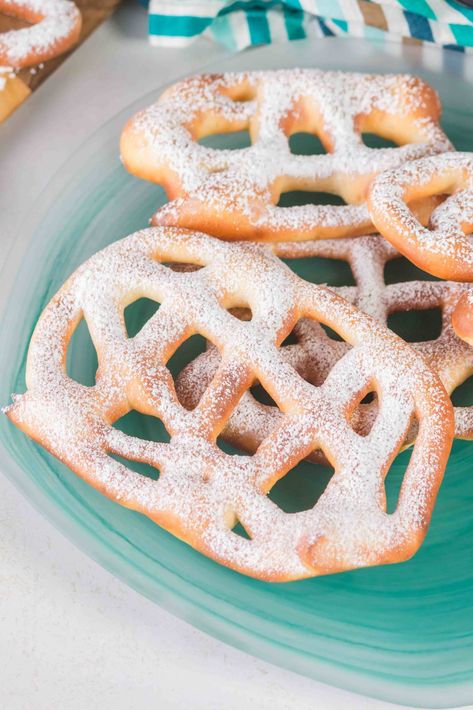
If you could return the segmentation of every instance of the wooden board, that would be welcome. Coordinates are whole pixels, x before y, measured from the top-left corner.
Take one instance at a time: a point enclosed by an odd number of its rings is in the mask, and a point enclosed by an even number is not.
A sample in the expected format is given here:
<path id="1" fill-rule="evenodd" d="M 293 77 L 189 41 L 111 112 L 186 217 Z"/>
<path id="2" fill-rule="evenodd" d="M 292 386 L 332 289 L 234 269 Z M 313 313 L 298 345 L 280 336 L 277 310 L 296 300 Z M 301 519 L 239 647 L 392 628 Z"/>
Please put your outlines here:
<path id="1" fill-rule="evenodd" d="M 18 98 L 16 103 L 11 105 L 11 110 L 2 111 L 0 106 L 0 122 L 5 118 L 48 78 L 56 69 L 112 12 L 121 0 L 74 0 L 82 14 L 82 28 L 79 43 L 69 51 L 36 67 L 23 69 L 16 71 L 15 94 Z M 27 26 L 27 23 L 0 13 L 0 33 L 8 30 L 17 29 Z M 19 91 L 21 81 L 22 87 Z"/>

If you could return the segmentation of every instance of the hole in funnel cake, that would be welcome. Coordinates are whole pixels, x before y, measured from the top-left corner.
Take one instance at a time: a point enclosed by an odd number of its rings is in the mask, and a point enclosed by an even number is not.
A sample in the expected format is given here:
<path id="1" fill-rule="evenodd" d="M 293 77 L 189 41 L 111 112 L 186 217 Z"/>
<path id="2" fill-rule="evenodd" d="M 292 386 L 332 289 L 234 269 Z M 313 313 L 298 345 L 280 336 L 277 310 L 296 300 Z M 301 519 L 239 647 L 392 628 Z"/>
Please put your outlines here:
<path id="1" fill-rule="evenodd" d="M 250 308 L 245 306 L 239 307 L 234 307 L 227 309 L 230 314 L 239 320 L 244 321 L 251 321 L 253 316 L 252 312 Z"/>
<path id="2" fill-rule="evenodd" d="M 473 406 L 473 374 L 468 377 L 459 385 L 456 388 L 451 395 L 451 400 L 453 405 L 456 406 L 466 407 Z"/>
<path id="3" fill-rule="evenodd" d="M 295 513 L 312 509 L 324 492 L 334 473 L 334 469 L 330 466 L 326 466 L 306 461 L 302 461 L 279 480 L 271 489 L 267 496 L 281 509 L 287 513 Z"/>
<path id="4" fill-rule="evenodd" d="M 322 257 L 308 257 L 297 259 L 287 259 L 283 260 L 295 273 L 305 280 L 317 284 L 325 284 L 329 286 L 352 286 L 356 285 L 352 270 L 348 262 L 342 259 L 333 259 Z"/>
<path id="5" fill-rule="evenodd" d="M 245 539 L 249 540 L 253 539 L 251 537 L 240 521 L 238 519 L 238 521 L 234 527 L 232 528 L 232 532 L 237 535 Z"/>
<path id="6" fill-rule="evenodd" d="M 143 297 L 135 301 L 127 306 L 124 311 L 124 317 L 126 329 L 129 338 L 135 337 L 142 329 L 147 322 L 156 312 L 161 307 L 159 303 L 149 298 Z"/>
<path id="7" fill-rule="evenodd" d="M 440 279 L 425 272 L 420 269 L 407 259 L 404 257 L 398 257 L 387 262 L 384 269 L 384 279 L 386 284 L 391 284 L 406 281 L 411 281 L 418 280 L 422 281 L 431 280 L 436 281 Z"/>
<path id="8" fill-rule="evenodd" d="M 281 344 L 280 347 L 285 347 L 289 345 L 294 345 L 299 343 L 299 340 L 297 336 L 296 331 L 297 330 L 293 329 L 284 340 Z"/>
<path id="9" fill-rule="evenodd" d="M 400 492 L 405 473 L 409 464 L 412 454 L 413 446 L 400 453 L 395 459 L 391 465 L 385 478 L 384 485 L 386 500 L 386 513 L 390 514 L 394 513 L 397 507 Z"/>
<path id="10" fill-rule="evenodd" d="M 216 150 L 236 150 L 251 147 L 251 139 L 248 130 L 247 130 L 233 132 L 212 134 L 199 139 L 198 142 L 202 146 Z"/>
<path id="11" fill-rule="evenodd" d="M 330 339 L 335 340 L 341 342 L 345 341 L 344 340 L 338 333 L 324 323 L 320 323 L 320 324 Z"/>
<path id="12" fill-rule="evenodd" d="M 197 357 L 206 351 L 207 347 L 207 341 L 201 334 L 194 334 L 182 343 L 173 354 L 166 364 L 166 366 L 170 372 L 175 382 L 182 371 Z M 187 409 L 192 410 L 198 405 L 201 397 L 197 398 L 196 393 L 187 391 L 187 388 L 178 388 L 177 396 L 181 404 Z"/>
<path id="13" fill-rule="evenodd" d="M 67 351 L 66 364 L 66 371 L 69 377 L 84 386 L 91 387 L 95 385 L 98 366 L 98 360 L 96 351 L 92 341 L 86 321 L 82 318 L 75 330 L 70 340 Z"/>
<path id="14" fill-rule="evenodd" d="M 247 457 L 251 455 L 249 452 L 228 442 L 221 436 L 216 438 L 216 443 L 219 449 L 228 455 L 233 456 L 243 456 Z"/>
<path id="15" fill-rule="evenodd" d="M 110 458 L 124 465 L 129 469 L 137 473 L 146 477 L 154 480 L 158 480 L 160 473 L 158 469 L 144 462 L 138 461 L 134 461 L 112 453 L 109 453 Z"/>
<path id="16" fill-rule="evenodd" d="M 309 156 L 310 155 L 321 155 L 327 153 L 319 137 L 313 133 L 303 132 L 299 132 L 290 136 L 288 140 L 290 151 L 292 154 Z"/>
<path id="17" fill-rule="evenodd" d="M 377 392 L 373 389 L 363 396 L 356 406 L 351 415 L 350 419 L 350 423 L 356 433 L 362 436 L 366 436 L 370 433 L 376 419 L 377 413 Z"/>
<path id="18" fill-rule="evenodd" d="M 148 441 L 169 443 L 170 437 L 163 423 L 159 418 L 144 414 L 136 410 L 132 410 L 113 423 L 113 427 L 127 435 L 139 438 Z M 142 461 L 135 461 L 111 452 L 107 452 L 109 456 L 116 461 L 123 464 L 128 468 L 133 471 L 154 480 L 159 479 L 159 470 L 155 467 Z"/>
<path id="19" fill-rule="evenodd" d="M 377 392 L 374 391 L 370 392 L 361 400 L 360 404 L 369 404 L 373 402 L 376 398 L 376 393 Z"/>
<path id="20" fill-rule="evenodd" d="M 347 204 L 340 196 L 331 193 L 312 191 L 306 191 L 294 190 L 281 193 L 277 206 L 283 208 L 308 205 L 329 205 L 342 206 Z"/>
<path id="21" fill-rule="evenodd" d="M 188 263 L 176 262 L 162 262 L 162 265 L 169 268 L 173 271 L 184 273 L 188 273 L 200 270 L 203 266 L 201 265 Z"/>
<path id="22" fill-rule="evenodd" d="M 170 437 L 162 421 L 157 417 L 146 415 L 136 410 L 132 410 L 113 423 L 113 427 L 128 435 L 149 441 L 169 443 Z"/>
<path id="23" fill-rule="evenodd" d="M 361 135 L 364 145 L 367 147 L 374 149 L 397 148 L 398 144 L 393 141 L 375 133 L 363 132 Z"/>
<path id="24" fill-rule="evenodd" d="M 254 100 L 255 96 L 255 92 L 252 90 L 243 93 L 238 96 L 232 96 L 231 98 L 233 103 L 241 104 L 248 103 L 253 100 Z"/>
<path id="25" fill-rule="evenodd" d="M 387 324 L 390 329 L 406 341 L 411 342 L 421 342 L 435 340 L 441 335 L 442 327 L 442 312 L 440 308 L 435 308 L 431 309 L 403 311 L 390 314 L 388 317 Z"/>
<path id="26" fill-rule="evenodd" d="M 254 398 L 260 403 L 268 406 L 277 407 L 277 404 L 261 384 L 256 384 L 251 387 L 250 391 Z"/>

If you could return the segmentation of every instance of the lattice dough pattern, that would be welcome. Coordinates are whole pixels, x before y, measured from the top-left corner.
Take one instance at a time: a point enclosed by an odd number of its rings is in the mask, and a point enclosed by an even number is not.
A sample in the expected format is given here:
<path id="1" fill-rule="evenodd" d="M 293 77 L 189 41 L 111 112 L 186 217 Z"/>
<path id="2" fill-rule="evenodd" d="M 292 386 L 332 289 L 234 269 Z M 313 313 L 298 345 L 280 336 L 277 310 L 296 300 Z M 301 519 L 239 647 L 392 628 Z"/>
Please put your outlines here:
<path id="1" fill-rule="evenodd" d="M 356 286 L 329 287 L 334 291 L 383 324 L 387 324 L 389 315 L 396 312 L 440 308 L 442 312 L 441 332 L 435 340 L 409 343 L 439 375 L 449 395 L 473 373 L 473 346 L 456 336 L 452 324 L 452 315 L 460 298 L 468 292 L 469 286 L 461 283 L 418 280 L 386 284 L 384 272 L 387 262 L 401 255 L 378 234 L 354 239 L 321 240 L 302 243 L 281 243 L 274 246 L 274 251 L 282 258 L 319 257 L 346 261 L 350 265 Z M 323 383 L 336 363 L 350 348 L 350 344 L 332 339 L 318 323 L 302 319 L 295 327 L 293 334 L 297 342 L 281 347 L 282 357 L 297 370 L 304 379 L 316 385 Z M 277 408 L 260 402 L 247 391 L 230 418 L 222 436 L 232 444 L 249 451 L 254 451 L 279 422 L 281 414 Z M 218 349 L 210 348 L 187 366 L 180 374 L 176 384 L 180 399 L 189 407 L 193 406 L 211 379 L 220 361 Z M 455 422 L 455 437 L 473 440 L 473 407 L 458 407 L 454 408 Z M 377 400 L 362 405 L 354 412 L 352 423 L 356 430 L 365 435 L 369 432 L 377 413 Z M 412 443 L 417 431 L 414 425 L 407 435 L 406 443 Z M 320 453 L 316 452 L 309 455 L 312 460 L 321 461 Z"/>
<path id="2" fill-rule="evenodd" d="M 439 125 L 440 103 L 434 90 L 418 78 L 407 75 L 371 75 L 303 69 L 193 76 L 169 88 L 154 105 L 140 112 L 129 121 L 122 134 L 121 153 L 124 164 L 135 175 L 163 185 L 171 201 L 154 215 L 152 222 L 191 228 L 228 239 L 251 239 L 267 241 L 298 240 L 368 233 L 371 223 L 365 202 L 368 185 L 376 173 L 428 154 L 451 150 L 451 145 Z M 331 192 L 342 197 L 348 205 L 302 205 L 290 207 L 277 207 L 281 193 L 294 190 Z M 236 150 L 217 150 L 199 145 L 198 140 L 209 135 L 247 130 L 250 134 L 252 146 Z M 323 155 L 296 155 L 291 153 L 288 137 L 298 132 L 309 132 L 318 136 L 327 152 Z M 373 132 L 397 143 L 399 147 L 371 148 L 362 143 L 364 132 Z"/>
<path id="3" fill-rule="evenodd" d="M 387 172 L 376 179 L 370 189 L 369 206 L 373 221 L 381 233 L 403 254 L 422 269 L 441 278 L 473 282 L 473 164 L 473 153 L 451 152 L 409 163 L 396 170 Z M 453 327 L 458 335 L 473 345 L 473 290 L 471 287 L 461 298 L 452 314 Z M 446 199 L 433 211 L 428 226 L 423 226 L 409 208 L 409 201 L 435 198 L 440 195 L 447 195 Z"/>
<path id="4" fill-rule="evenodd" d="M 439 156 L 431 156 L 415 162 L 411 162 L 377 177 L 370 189 L 369 206 L 373 221 L 382 235 L 411 261 L 424 270 L 440 278 L 472 282 L 473 278 L 473 237 L 468 236 L 473 232 L 473 153 L 450 152 Z M 446 199 L 433 211 L 428 226 L 423 226 L 409 208 L 408 202 L 434 197 L 438 195 L 447 195 Z"/>
<path id="5" fill-rule="evenodd" d="M 452 442 L 453 425 L 451 405 L 438 379 L 421 358 L 399 338 L 328 289 L 302 281 L 263 245 L 229 243 L 177 229 L 160 228 L 141 231 L 100 251 L 74 273 L 45 309 L 32 336 L 27 365 L 27 393 L 16 396 L 7 413 L 11 420 L 99 490 L 122 505 L 138 510 L 212 558 L 239 571 L 267 580 L 286 580 L 405 559 L 415 552 L 424 536 Z M 353 346 L 334 366 L 321 387 L 306 382 L 284 358 L 278 346 L 301 318 L 319 320 L 334 329 Z M 215 442 L 239 401 L 255 380 L 261 381 L 284 415 L 253 456 L 229 456 Z M 166 363 L 183 341 L 197 331 L 219 348 L 223 360 L 197 406 L 190 412 L 180 404 Z M 293 514 L 284 513 L 266 495 L 276 481 L 316 447 L 323 450 L 336 472 L 313 509 Z M 95 386 L 87 387 L 72 380 L 66 373 L 65 360 L 70 337 L 83 316 L 86 320 L 100 361 Z M 385 510 L 384 478 L 415 416 L 420 430 L 403 481 L 396 510 L 388 515 Z M 132 409 L 160 418 L 171 436 L 170 444 L 150 441 L 126 435 L 111 425 Z M 359 402 L 374 386 L 380 397 L 379 413 L 367 437 L 355 433 L 349 419 Z M 162 304 L 134 338 L 127 337 L 123 313 L 126 306 L 144 296 Z M 138 474 L 111 458 L 109 454 L 146 462 L 160 470 L 158 481 Z M 176 272 L 161 262 L 195 263 L 204 267 L 194 272 Z M 251 308 L 252 318 L 248 323 L 235 318 L 227 309 L 236 307 Z M 247 540 L 231 530 L 238 519 L 251 537 Z"/>
<path id="6" fill-rule="evenodd" d="M 0 0 L 0 12 L 32 23 L 31 27 L 0 33 L 0 65 L 5 65 L 18 69 L 39 64 L 63 53 L 78 41 L 82 23 L 81 14 L 74 2 L 67 0 Z"/>

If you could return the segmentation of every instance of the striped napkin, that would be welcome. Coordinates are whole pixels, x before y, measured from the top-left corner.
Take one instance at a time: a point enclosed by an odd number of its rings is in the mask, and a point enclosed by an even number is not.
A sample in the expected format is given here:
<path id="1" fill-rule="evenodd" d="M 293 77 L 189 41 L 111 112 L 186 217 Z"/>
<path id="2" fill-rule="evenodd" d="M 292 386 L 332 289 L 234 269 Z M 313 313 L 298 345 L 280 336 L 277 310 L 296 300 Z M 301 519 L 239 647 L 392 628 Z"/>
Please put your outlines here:
<path id="1" fill-rule="evenodd" d="M 164 0 L 149 0 L 149 30 L 151 44 L 162 46 L 186 46 L 201 34 L 209 36 L 232 50 L 239 50 L 249 46 L 312 37 L 339 36 L 354 36 L 368 39 L 426 42 L 433 43 L 462 52 L 473 52 L 473 9 L 452 0 Z"/>

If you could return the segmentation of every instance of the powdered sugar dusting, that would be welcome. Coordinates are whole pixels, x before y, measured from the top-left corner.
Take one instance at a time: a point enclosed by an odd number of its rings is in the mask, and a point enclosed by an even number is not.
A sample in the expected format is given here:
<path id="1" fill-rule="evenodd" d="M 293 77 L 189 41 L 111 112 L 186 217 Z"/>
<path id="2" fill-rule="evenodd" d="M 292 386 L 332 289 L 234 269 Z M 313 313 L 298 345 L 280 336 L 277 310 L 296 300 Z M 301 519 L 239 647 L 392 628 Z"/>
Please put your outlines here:
<path id="1" fill-rule="evenodd" d="M 452 324 L 452 315 L 460 298 L 465 293 L 473 304 L 472 290 L 468 285 L 451 282 L 425 281 L 402 282 L 385 285 L 384 270 L 387 262 L 401 255 L 378 234 L 352 239 L 319 240 L 297 243 L 281 243 L 273 246 L 274 252 L 283 258 L 320 257 L 348 261 L 354 276 L 357 286 L 330 287 L 331 289 L 383 324 L 387 324 L 388 316 L 393 312 L 438 308 L 442 309 L 442 331 L 436 340 L 410 343 L 412 347 L 420 353 L 432 369 L 437 371 L 449 395 L 473 373 L 473 347 L 456 336 Z M 296 369 L 303 378 L 317 386 L 323 383 L 334 366 L 351 348 L 349 343 L 336 341 L 329 337 L 319 324 L 308 320 L 300 320 L 293 331 L 298 342 L 281 348 L 281 356 Z M 233 413 L 223 433 L 223 437 L 238 447 L 254 451 L 282 418 L 278 409 L 260 403 L 248 391 Z M 195 406 L 219 364 L 218 350 L 211 348 L 187 366 L 178 377 L 177 388 L 181 400 L 189 407 Z M 361 434 L 366 435 L 371 430 L 376 417 L 378 404 L 376 400 L 369 404 L 361 404 L 354 414 L 351 425 Z M 473 407 L 455 407 L 455 437 L 473 439 Z M 415 426 L 409 431 L 406 443 L 411 443 L 417 432 Z M 320 460 L 320 455 L 311 453 L 310 459 Z"/>
<path id="2" fill-rule="evenodd" d="M 194 76 L 168 89 L 156 104 L 138 113 L 128 124 L 122 136 L 121 149 L 124 163 L 133 173 L 164 185 L 173 201 L 156 213 L 153 222 L 192 227 L 202 224 L 213 234 L 231 239 L 244 238 L 275 240 L 359 234 L 369 229 L 370 219 L 364 202 L 370 179 L 379 172 L 424 155 L 448 150 L 451 146 L 438 124 L 440 109 L 435 92 L 417 78 L 406 75 L 371 75 L 303 69 Z M 297 189 L 332 192 L 345 198 L 347 206 L 307 205 L 284 208 L 276 206 L 281 192 Z M 197 138 L 214 133 L 236 131 L 250 129 L 252 147 L 238 150 L 216 150 L 197 144 Z M 318 134 L 327 150 L 327 155 L 293 155 L 287 137 L 298 130 Z M 363 145 L 362 131 L 383 131 L 399 142 L 400 147 L 373 149 Z"/>
<path id="3" fill-rule="evenodd" d="M 0 12 L 22 18 L 36 23 L 30 27 L 6 32 L 0 34 L 0 61 L 16 68 L 38 64 L 66 50 L 77 38 L 80 30 L 81 20 L 81 15 L 74 3 L 68 0 L 0 0 Z"/>
<path id="4" fill-rule="evenodd" d="M 473 153 L 450 152 L 411 162 L 378 176 L 371 185 L 369 203 L 373 221 L 383 235 L 402 253 L 421 268 L 439 277 L 463 281 L 473 281 L 473 240 L 469 235 L 473 230 Z M 410 199 L 427 197 L 444 193 L 450 196 L 432 212 L 429 227 L 423 227 L 411 211 L 407 203 Z"/>
<path id="5" fill-rule="evenodd" d="M 79 268 L 47 306 L 34 332 L 27 361 L 27 393 L 16 397 L 6 412 L 13 421 L 101 491 L 122 504 L 142 512 L 214 559 L 241 571 L 264 579 L 285 580 L 403 559 L 414 553 L 423 538 L 451 443 L 451 409 L 441 385 L 422 358 L 382 326 L 326 288 L 303 282 L 264 245 L 221 242 L 200 234 L 161 228 L 141 231 L 104 249 Z M 300 318 L 323 321 L 341 333 L 352 347 L 342 356 L 319 387 L 307 382 L 282 355 L 279 345 Z M 215 443 L 229 416 L 255 379 L 262 383 L 284 415 L 265 439 L 254 456 L 228 456 Z M 313 510 L 287 515 L 265 495 L 274 482 L 311 451 L 321 447 L 335 467 L 335 475 Z M 166 363 L 181 342 L 197 331 L 217 346 L 222 362 L 195 410 L 189 411 L 178 401 Z M 99 366 L 96 385 L 89 388 L 71 380 L 64 371 L 68 340 L 84 315 L 98 354 Z M 419 432 L 396 512 L 386 515 L 382 479 L 391 460 L 402 445 L 414 414 L 419 422 Z M 161 418 L 171 436 L 170 444 L 143 441 L 113 430 L 112 423 L 132 408 Z M 359 437 L 350 424 L 350 411 L 373 383 L 382 395 L 379 415 L 368 437 Z M 127 337 L 123 316 L 125 306 L 143 296 L 159 301 L 161 306 L 134 339 Z M 139 475 L 111 458 L 110 453 L 150 463 L 161 471 L 157 482 Z M 201 270 L 176 272 L 158 262 L 200 263 Z M 251 307 L 252 321 L 239 321 L 227 309 Z M 240 520 L 252 539 L 246 540 L 231 531 L 236 519 Z"/>

